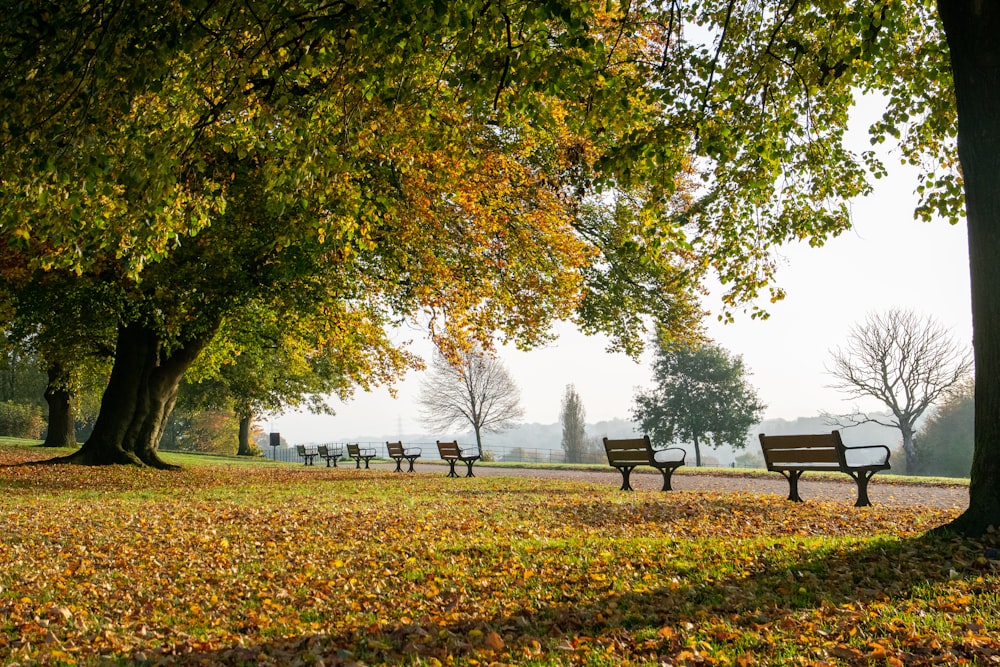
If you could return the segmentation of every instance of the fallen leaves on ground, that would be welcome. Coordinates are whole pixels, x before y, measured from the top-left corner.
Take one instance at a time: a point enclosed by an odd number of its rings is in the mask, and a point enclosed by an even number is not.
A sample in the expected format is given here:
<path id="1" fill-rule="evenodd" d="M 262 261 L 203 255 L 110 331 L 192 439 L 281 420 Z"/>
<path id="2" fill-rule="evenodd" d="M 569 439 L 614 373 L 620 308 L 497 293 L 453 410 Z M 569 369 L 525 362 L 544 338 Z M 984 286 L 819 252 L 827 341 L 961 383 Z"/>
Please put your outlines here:
<path id="1" fill-rule="evenodd" d="M 558 481 L 500 477 L 448 479 L 440 472 L 414 474 L 285 466 L 194 466 L 177 472 L 49 465 L 0 467 L 4 503 L 0 510 L 0 659 L 5 664 L 137 664 L 704 665 L 865 665 L 1000 664 L 1000 605 L 995 541 L 946 540 L 924 536 L 925 531 L 952 518 L 953 512 L 923 508 L 857 508 L 841 503 L 790 503 L 774 495 L 694 492 L 621 492 L 616 488 Z M 0 461 L 15 463 L 36 451 L 0 448 Z"/>

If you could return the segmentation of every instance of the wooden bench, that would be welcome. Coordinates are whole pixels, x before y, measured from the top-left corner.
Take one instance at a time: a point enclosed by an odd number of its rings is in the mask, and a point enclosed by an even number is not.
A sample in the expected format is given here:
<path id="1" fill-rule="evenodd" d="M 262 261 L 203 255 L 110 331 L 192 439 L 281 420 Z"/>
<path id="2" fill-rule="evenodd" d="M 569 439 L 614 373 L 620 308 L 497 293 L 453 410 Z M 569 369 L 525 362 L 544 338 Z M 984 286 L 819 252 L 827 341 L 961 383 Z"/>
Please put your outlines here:
<path id="1" fill-rule="evenodd" d="M 396 462 L 395 472 L 402 472 L 401 464 L 404 459 L 408 461 L 409 465 L 407 472 L 414 472 L 414 461 L 421 456 L 422 450 L 418 447 L 404 447 L 402 442 L 390 442 L 386 441 L 388 456 Z"/>
<path id="2" fill-rule="evenodd" d="M 332 462 L 333 467 L 337 467 L 337 462 L 343 455 L 343 445 L 325 444 L 317 446 L 317 453 L 319 457 L 326 460 L 327 467 L 330 467 Z"/>
<path id="3" fill-rule="evenodd" d="M 768 470 L 780 473 L 789 480 L 789 501 L 803 502 L 798 492 L 798 481 L 804 471 L 833 471 L 846 473 L 854 479 L 857 485 L 858 495 L 855 507 L 871 506 L 867 489 L 870 478 L 877 472 L 889 469 L 889 449 L 883 445 L 853 446 L 849 447 L 844 445 L 839 431 L 835 430 L 830 434 L 769 436 L 758 434 Z M 848 456 L 865 450 L 872 451 L 875 455 L 871 461 L 848 461 Z"/>
<path id="4" fill-rule="evenodd" d="M 317 454 L 316 450 L 312 449 L 300 444 L 296 446 L 297 455 L 304 459 L 304 465 L 313 465 L 313 460 Z"/>
<path id="5" fill-rule="evenodd" d="M 467 465 L 467 472 L 466 477 L 474 477 L 473 470 L 473 465 L 480 457 L 478 453 L 473 454 L 462 450 L 457 441 L 445 442 L 437 441 L 437 445 L 441 459 L 449 463 L 450 469 L 447 477 L 458 477 L 455 468 L 456 462 L 461 461 Z"/>
<path id="6" fill-rule="evenodd" d="M 647 435 L 641 438 L 627 439 L 610 439 L 604 436 L 603 441 L 609 464 L 621 472 L 623 480 L 621 490 L 633 490 L 630 481 L 630 474 L 637 466 L 648 465 L 658 469 L 663 477 L 662 491 L 671 491 L 671 478 L 674 471 L 685 463 L 686 450 L 678 447 L 654 449 Z"/>
<path id="7" fill-rule="evenodd" d="M 356 461 L 356 468 L 360 469 L 362 460 L 364 461 L 366 470 L 369 468 L 369 461 L 376 457 L 376 450 L 373 448 L 363 448 L 358 444 L 348 444 L 347 446 L 348 456 Z"/>

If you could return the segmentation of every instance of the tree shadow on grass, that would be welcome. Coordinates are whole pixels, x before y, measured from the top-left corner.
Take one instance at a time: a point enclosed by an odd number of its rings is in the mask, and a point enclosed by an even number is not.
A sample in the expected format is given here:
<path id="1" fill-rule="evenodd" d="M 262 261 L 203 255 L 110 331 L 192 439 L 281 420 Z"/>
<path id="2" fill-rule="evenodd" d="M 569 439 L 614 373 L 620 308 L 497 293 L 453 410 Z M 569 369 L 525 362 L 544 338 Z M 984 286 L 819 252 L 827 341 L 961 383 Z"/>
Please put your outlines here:
<path id="1" fill-rule="evenodd" d="M 393 665 L 435 659 L 443 663 L 564 664 L 711 664 L 720 655 L 749 664 L 788 664 L 795 657 L 810 665 L 995 664 L 1000 653 L 999 620 L 976 618 L 977 601 L 996 609 L 997 535 L 980 542 L 932 535 L 859 541 L 802 535 L 785 540 L 768 534 L 746 538 L 746 549 L 737 553 L 704 537 L 691 538 L 699 551 L 674 554 L 668 546 L 660 553 L 638 544 L 615 550 L 612 561 L 592 570 L 585 565 L 565 575 L 565 586 L 535 586 L 525 573 L 496 572 L 491 591 L 443 591 L 437 608 L 394 623 L 356 624 L 348 630 L 291 637 L 209 651 L 187 643 L 147 657 L 151 662 L 183 664 L 258 664 Z M 612 523 L 630 519 L 628 505 L 603 506 L 570 519 L 603 530 L 605 523 L 592 520 L 600 508 Z M 854 524 L 864 527 L 868 513 L 844 507 Z M 524 566 L 544 568 L 545 544 L 538 544 L 539 561 Z M 493 613 L 473 612 L 472 607 L 502 609 Z M 657 525 L 666 528 L 684 517 L 675 517 Z M 501 604 L 482 606 L 497 597 L 506 597 Z M 639 560 L 627 568 L 629 552 Z M 718 501 L 719 511 L 735 504 Z"/>
<path id="2" fill-rule="evenodd" d="M 965 611 L 973 618 L 977 597 L 995 598 L 996 538 L 990 544 L 927 535 L 905 539 L 880 541 L 863 546 L 847 545 L 822 552 L 801 543 L 789 549 L 777 548 L 760 555 L 749 554 L 732 574 L 712 579 L 697 562 L 683 561 L 660 570 L 657 580 L 643 590 L 618 590 L 614 578 L 594 577 L 589 589 L 571 585 L 556 601 L 519 600 L 521 608 L 480 621 L 462 621 L 446 625 L 442 633 L 449 641 L 428 641 L 424 624 L 399 625 L 380 634 L 381 651 L 363 653 L 366 662 L 391 664 L 410 654 L 481 659 L 496 653 L 484 638 L 494 631 L 510 653 L 497 659 L 563 656 L 566 662 L 587 662 L 587 655 L 601 653 L 611 660 L 656 664 L 702 664 L 714 650 L 731 656 L 743 654 L 766 664 L 784 664 L 794 655 L 814 661 L 807 664 L 885 664 L 890 656 L 906 664 L 986 664 L 1000 656 L 1000 620 L 966 620 Z M 914 619 L 934 617 L 926 624 L 937 629 L 934 634 L 922 635 L 914 620 L 880 618 L 894 608 L 908 608 Z M 954 582 L 956 590 L 930 592 L 944 582 Z M 823 663 L 832 655 L 841 663 Z"/>

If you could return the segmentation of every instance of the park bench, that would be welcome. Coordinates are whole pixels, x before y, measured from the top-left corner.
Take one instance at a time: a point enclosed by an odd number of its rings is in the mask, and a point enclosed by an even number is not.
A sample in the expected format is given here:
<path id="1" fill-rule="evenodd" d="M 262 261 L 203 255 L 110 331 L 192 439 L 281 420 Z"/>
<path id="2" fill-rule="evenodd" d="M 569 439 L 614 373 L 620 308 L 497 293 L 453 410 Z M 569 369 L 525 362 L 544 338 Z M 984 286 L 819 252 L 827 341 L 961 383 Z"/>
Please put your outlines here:
<path id="1" fill-rule="evenodd" d="M 686 450 L 678 447 L 654 449 L 647 435 L 641 438 L 625 439 L 610 439 L 604 436 L 603 441 L 609 464 L 619 470 L 623 476 L 621 490 L 633 490 L 630 481 L 630 474 L 638 465 L 649 465 L 659 470 L 663 477 L 662 491 L 671 491 L 671 478 L 674 471 L 685 463 Z"/>
<path id="2" fill-rule="evenodd" d="M 857 485 L 858 495 L 855 507 L 871 506 L 867 491 L 869 479 L 877 472 L 889 469 L 889 449 L 882 445 L 844 446 L 839 431 L 835 430 L 831 434 L 769 436 L 759 433 L 759 437 L 768 471 L 780 472 L 789 482 L 789 501 L 803 502 L 798 492 L 798 481 L 804 471 L 833 471 L 846 473 L 854 479 Z M 857 454 L 869 450 L 874 456 L 869 461 L 859 460 Z"/>
<path id="3" fill-rule="evenodd" d="M 456 463 L 460 461 L 467 465 L 467 472 L 466 477 L 474 477 L 473 470 L 473 465 L 480 457 L 478 452 L 474 453 L 462 450 L 457 441 L 445 442 L 437 441 L 437 445 L 441 459 L 449 463 L 450 469 L 447 477 L 458 477 L 455 468 Z"/>
<path id="4" fill-rule="evenodd" d="M 337 467 L 337 463 L 343 454 L 343 445 L 326 444 L 317 446 L 317 453 L 319 457 L 326 460 L 327 467 L 330 467 L 332 462 L 333 467 Z"/>
<path id="5" fill-rule="evenodd" d="M 296 449 L 298 456 L 304 460 L 304 465 L 313 465 L 313 460 L 317 454 L 316 450 L 312 449 L 300 444 L 301 445 L 296 445 Z"/>
<path id="6" fill-rule="evenodd" d="M 376 450 L 373 448 L 363 448 L 358 444 L 348 444 L 347 446 L 348 456 L 356 461 L 356 468 L 360 468 L 362 459 L 364 461 L 366 470 L 369 468 L 369 461 L 376 457 Z"/>
<path id="7" fill-rule="evenodd" d="M 401 464 L 404 459 L 408 461 L 409 465 L 407 472 L 414 472 L 414 461 L 421 456 L 422 450 L 418 447 L 404 447 L 402 442 L 390 442 L 386 441 L 388 456 L 396 462 L 395 472 L 402 472 Z"/>

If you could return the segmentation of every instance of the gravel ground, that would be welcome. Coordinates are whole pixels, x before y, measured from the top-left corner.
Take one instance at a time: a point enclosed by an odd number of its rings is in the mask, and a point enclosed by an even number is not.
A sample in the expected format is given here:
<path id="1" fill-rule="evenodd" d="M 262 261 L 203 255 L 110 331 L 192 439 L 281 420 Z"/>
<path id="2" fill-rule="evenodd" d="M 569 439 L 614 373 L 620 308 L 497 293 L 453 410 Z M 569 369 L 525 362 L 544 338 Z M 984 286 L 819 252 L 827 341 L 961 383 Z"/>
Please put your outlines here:
<path id="1" fill-rule="evenodd" d="M 919 506 L 963 510 L 968 507 L 968 488 L 964 486 L 934 485 L 893 482 L 882 476 L 876 475 L 869 484 L 869 496 L 873 504 L 882 504 L 892 506 Z M 686 473 L 683 468 L 673 474 L 672 488 L 679 491 L 740 491 L 788 496 L 788 483 L 779 473 L 772 473 L 762 476 L 747 476 L 715 474 L 702 472 Z M 621 486 L 621 476 L 616 470 L 592 471 L 534 468 L 493 467 L 477 463 L 473 472 L 478 476 L 521 476 L 551 478 Z M 811 499 L 842 501 L 853 505 L 857 497 L 856 484 L 845 474 L 842 480 L 814 477 L 807 473 L 799 481 L 799 494 L 807 502 Z M 653 470 L 646 471 L 640 468 L 631 474 L 631 485 L 638 490 L 659 490 L 662 484 L 661 474 Z M 432 466 L 418 461 L 415 468 L 418 472 L 429 472 Z M 465 465 L 455 467 L 464 474 Z"/>

